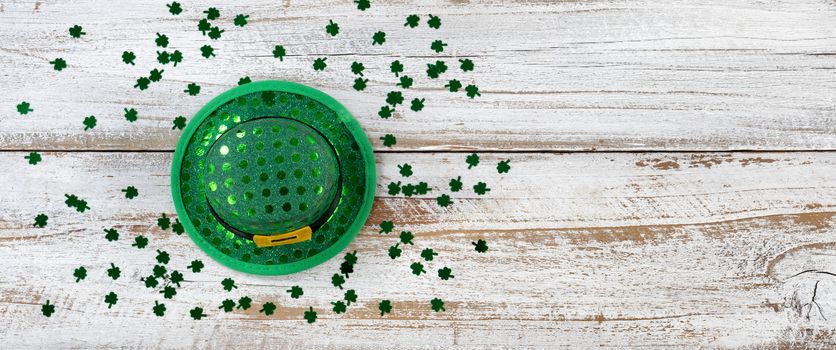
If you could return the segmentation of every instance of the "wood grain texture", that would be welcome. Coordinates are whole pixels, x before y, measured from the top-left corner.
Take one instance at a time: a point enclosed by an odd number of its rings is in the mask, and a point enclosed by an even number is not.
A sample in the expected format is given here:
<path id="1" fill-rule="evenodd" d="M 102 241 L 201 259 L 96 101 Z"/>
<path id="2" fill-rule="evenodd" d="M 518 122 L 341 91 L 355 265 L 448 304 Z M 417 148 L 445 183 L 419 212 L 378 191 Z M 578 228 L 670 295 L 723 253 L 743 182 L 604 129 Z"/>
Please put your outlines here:
<path id="1" fill-rule="evenodd" d="M 42 164 L 27 166 L 19 152 L 2 152 L 0 162 L 10 165 L 0 178 L 0 254 L 5 268 L 0 280 L 0 338 L 9 348 L 38 347 L 111 348 L 128 344 L 143 348 L 501 348 L 590 347 L 827 349 L 836 345 L 836 278 L 805 270 L 836 271 L 836 155 L 829 153 L 516 154 L 509 175 L 497 175 L 494 165 L 508 155 L 484 153 L 481 165 L 468 171 L 461 154 L 378 154 L 378 194 L 370 222 L 348 249 L 358 251 L 359 264 L 346 285 L 357 290 L 360 300 L 341 316 L 326 310 L 342 293 L 328 284 L 339 263 L 338 258 L 303 273 L 279 277 L 248 276 L 225 269 L 198 251 L 187 237 L 162 231 L 154 225 L 160 213 L 174 214 L 168 186 L 170 153 L 45 153 Z M 150 274 L 157 248 L 171 253 L 171 267 L 183 271 L 191 259 L 202 258 L 208 267 L 200 274 L 186 273 L 186 281 L 173 300 L 165 300 L 169 314 L 158 320 L 149 309 L 162 296 L 143 287 L 138 278 Z M 385 183 L 402 180 L 393 164 L 413 163 L 415 176 L 431 184 L 433 197 L 445 191 L 450 176 L 461 174 L 466 189 L 454 195 L 454 206 L 440 209 L 431 198 L 386 196 Z M 416 244 L 392 262 L 385 251 L 398 237 L 376 233 L 378 221 L 395 218 L 396 230 L 413 230 Z M 429 266 L 430 276 L 411 276 L 408 266 L 426 246 L 441 253 Z M 225 314 L 216 309 L 223 299 L 251 295 L 257 308 Z M 63 204 L 63 194 L 71 192 L 89 201 L 90 212 L 78 213 Z M 375 307 L 380 299 L 392 299 L 394 313 L 380 318 Z M 320 310 L 318 323 L 306 325 L 301 314 L 309 305 Z M 489 253 L 477 255 L 469 242 L 483 237 L 490 243 Z M 103 271 L 112 262 L 123 268 L 123 277 L 112 282 Z M 474 196 L 470 188 L 476 181 L 485 181 L 492 189 L 486 196 Z M 266 317 L 256 311 L 267 300 L 279 304 L 276 315 Z M 39 315 L 40 304 L 47 299 L 58 307 L 51 319 Z M 71 271 L 80 264 L 89 269 L 88 279 L 74 284 Z M 129 245 L 138 233 L 151 238 L 149 247 L 141 251 Z M 433 272 L 444 265 L 453 268 L 455 279 L 440 281 Z M 428 307 L 433 296 L 445 299 L 447 312 L 433 313 Z M 229 294 L 221 289 L 220 279 L 233 276 L 240 288 Z M 51 216 L 47 228 L 32 228 L 33 216 L 42 212 Z M 101 300 L 110 290 L 119 293 L 120 302 L 109 310 Z M 187 310 L 203 305 L 209 318 L 191 321 Z M 296 284 L 305 287 L 305 295 L 297 301 L 283 291 Z M 103 229 L 114 227 L 122 234 L 118 242 L 106 242 Z M 131 184 L 141 192 L 137 199 L 126 200 L 120 190 Z M 816 281 L 818 309 L 807 312 Z"/>
<path id="2" fill-rule="evenodd" d="M 836 51 L 836 4 L 826 0 L 738 1 L 376 1 L 372 10 L 359 13 L 349 1 L 213 1 L 222 13 L 223 38 L 212 42 L 195 30 L 206 4 L 183 0 L 185 12 L 176 18 L 167 13 L 164 1 L 61 1 L 5 2 L 0 9 L 0 64 L 3 68 L 0 93 L 0 148 L 8 150 L 172 150 L 180 132 L 170 130 L 174 116 L 191 116 L 213 96 L 235 85 L 239 78 L 292 80 L 319 88 L 343 102 L 360 121 L 376 148 L 381 150 L 380 136 L 391 133 L 399 137 L 398 150 L 718 150 L 836 150 Z M 398 112 L 393 119 L 381 120 L 375 115 L 396 82 L 386 68 L 396 58 L 406 63 L 406 73 L 416 78 L 416 87 L 405 96 L 427 99 L 427 107 L 422 113 Z M 131 88 L 137 78 L 156 68 L 154 40 L 156 31 L 171 37 L 171 49 L 182 50 L 186 59 L 177 67 L 166 66 L 163 80 L 144 92 Z M 409 13 L 441 15 L 442 29 L 407 29 L 402 24 Z M 474 100 L 444 91 L 445 77 L 479 85 L 483 96 Z M 351 61 L 365 63 L 370 86 L 364 93 L 352 90 Z M 429 81 L 424 72 L 426 63 L 443 58 L 452 69 L 438 81 Z M 461 73 L 456 60 L 465 56 L 476 60 L 476 72 Z M 28 100 L 36 111 L 24 118 L 15 114 L 14 104 Z M 65 30 L 77 22 L 89 33 L 81 39 L 70 39 Z M 328 38 L 323 28 L 331 18 L 343 28 L 337 38 Z M 281 63 L 269 54 L 276 43 L 288 47 L 288 57 Z M 371 47 L 371 34 L 381 29 L 388 33 L 386 45 Z M 63 56 L 70 66 L 63 72 L 54 72 L 47 61 Z M 314 73 L 310 63 L 323 55 L 329 57 L 327 71 Z M 250 14 L 247 28 L 235 28 L 230 21 L 236 13 Z M 123 108 L 137 108 L 140 120 L 130 125 L 122 118 Z M 212 43 L 218 56 L 208 61 L 199 56 L 199 47 Z M 99 117 L 99 126 L 85 133 L 81 121 L 90 114 Z M 438 38 L 450 44 L 443 54 L 433 54 L 428 45 Z M 137 52 L 137 66 L 120 63 L 122 50 Z M 193 98 L 182 92 L 188 82 L 198 82 L 204 89 Z"/>

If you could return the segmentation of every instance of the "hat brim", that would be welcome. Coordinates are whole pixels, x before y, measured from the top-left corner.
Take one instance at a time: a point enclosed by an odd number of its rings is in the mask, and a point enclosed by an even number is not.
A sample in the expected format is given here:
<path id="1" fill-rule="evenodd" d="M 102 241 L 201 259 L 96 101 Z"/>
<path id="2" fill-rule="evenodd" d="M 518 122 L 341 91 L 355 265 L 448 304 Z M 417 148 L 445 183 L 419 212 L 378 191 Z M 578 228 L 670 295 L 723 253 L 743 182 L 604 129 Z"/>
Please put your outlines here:
<path id="1" fill-rule="evenodd" d="M 175 208 L 185 230 L 196 244 L 211 257 L 226 266 L 243 272 L 265 275 L 282 275 L 301 271 L 323 263 L 343 250 L 356 236 L 368 217 L 374 199 L 376 175 L 373 151 L 367 137 L 360 126 L 343 105 L 323 92 L 297 83 L 271 80 L 248 83 L 229 90 L 212 99 L 192 119 L 184 130 L 178 142 L 173 158 L 171 176 L 171 186 Z M 345 174 L 358 174 L 362 171 L 362 176 L 344 176 L 343 193 L 349 197 L 337 204 L 337 210 L 342 216 L 333 215 L 323 227 L 322 237 L 300 244 L 279 247 L 259 248 L 250 242 L 243 242 L 209 217 L 201 214 L 201 205 L 205 205 L 203 186 L 195 186 L 196 176 L 189 175 L 200 166 L 200 157 L 189 151 L 194 147 L 199 148 L 199 133 L 214 127 L 204 125 L 208 118 L 215 118 L 218 110 L 236 100 L 244 100 L 255 93 L 263 93 L 271 90 L 277 94 L 296 95 L 292 103 L 304 104 L 309 109 L 315 108 L 326 109 L 334 113 L 317 113 L 317 122 L 328 135 L 340 140 L 331 140 L 341 157 L 351 158 L 341 162 L 341 171 Z M 253 111 L 253 115 L 244 115 L 238 123 L 265 113 L 266 104 Z M 266 112 L 275 115 L 294 114 L 278 110 Z M 296 107 L 293 111 L 301 121 L 303 117 Z M 292 108 L 276 103 L 276 108 Z"/>

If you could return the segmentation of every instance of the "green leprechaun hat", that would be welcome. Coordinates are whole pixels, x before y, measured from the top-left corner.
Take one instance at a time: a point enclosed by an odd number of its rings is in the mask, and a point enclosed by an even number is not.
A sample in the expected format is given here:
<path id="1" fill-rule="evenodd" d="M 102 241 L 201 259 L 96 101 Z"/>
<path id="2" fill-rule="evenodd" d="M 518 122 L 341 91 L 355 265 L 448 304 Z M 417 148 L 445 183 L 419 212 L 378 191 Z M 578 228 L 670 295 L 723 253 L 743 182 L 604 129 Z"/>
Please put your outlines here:
<path id="1" fill-rule="evenodd" d="M 227 91 L 213 99 L 198 112 L 185 129 L 176 147 L 172 168 L 172 191 L 176 210 L 188 234 L 201 249 L 224 265 L 249 273 L 273 275 L 292 273 L 312 267 L 329 259 L 346 247 L 362 227 L 370 212 L 375 190 L 375 160 L 368 139 L 356 121 L 342 105 L 324 93 L 304 85 L 281 81 L 263 81 L 249 83 Z"/>

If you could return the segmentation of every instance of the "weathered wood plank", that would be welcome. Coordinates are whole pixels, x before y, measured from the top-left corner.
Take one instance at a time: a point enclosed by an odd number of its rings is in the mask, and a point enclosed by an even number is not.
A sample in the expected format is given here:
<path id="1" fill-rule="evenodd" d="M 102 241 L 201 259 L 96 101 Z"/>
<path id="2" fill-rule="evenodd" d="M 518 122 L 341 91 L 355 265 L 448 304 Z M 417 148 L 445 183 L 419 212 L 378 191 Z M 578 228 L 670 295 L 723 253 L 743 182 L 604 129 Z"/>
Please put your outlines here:
<path id="1" fill-rule="evenodd" d="M 359 13 L 349 1 L 215 1 L 223 16 L 218 22 L 227 30 L 220 40 L 212 42 L 195 30 L 206 4 L 183 0 L 185 12 L 176 18 L 167 13 L 164 0 L 107 2 L 85 1 L 16 2 L 4 4 L 0 17 L 0 65 L 4 66 L 0 88 L 0 149 L 171 150 L 180 132 L 170 130 L 174 116 L 191 116 L 213 96 L 235 85 L 239 78 L 293 80 L 319 88 L 339 99 L 357 116 L 377 149 L 383 148 L 378 138 L 389 133 L 399 136 L 398 150 L 781 150 L 836 149 L 836 59 L 836 26 L 832 26 L 836 8 L 832 2 L 815 0 L 753 1 L 664 1 L 376 2 L 371 10 Z M 407 110 L 386 121 L 376 117 L 386 93 L 396 87 L 387 65 L 398 58 L 417 83 L 405 96 L 426 98 L 427 108 L 418 114 Z M 184 51 L 185 59 L 178 67 L 165 66 L 164 79 L 144 92 L 131 88 L 137 78 L 156 68 L 154 40 L 156 31 L 170 36 L 172 49 Z M 444 91 L 445 77 L 477 84 L 484 95 L 474 100 Z M 350 62 L 363 61 L 370 83 L 366 92 L 353 91 Z M 452 69 L 440 81 L 429 81 L 424 72 L 426 63 L 443 58 Z M 81 23 L 89 34 L 75 41 L 66 34 L 68 26 Z M 327 38 L 323 28 L 330 18 L 342 26 L 337 38 Z M 473 57 L 477 71 L 461 73 L 456 58 Z M 406 14 L 423 14 L 421 28 L 403 28 Z M 16 115 L 14 105 L 26 99 L 36 111 L 25 117 Z M 427 11 L 442 17 L 443 25 L 438 31 L 425 26 Z M 275 44 L 287 46 L 289 56 L 282 63 L 270 56 Z M 313 58 L 328 56 L 329 70 L 316 73 L 311 68 Z M 70 64 L 64 72 L 54 72 L 47 61 L 63 56 Z M 138 54 L 136 67 L 120 63 L 122 50 L 132 50 Z M 389 34 L 385 45 L 371 47 L 371 34 L 381 29 Z M 438 38 L 450 44 L 444 54 L 434 55 L 428 45 Z M 235 28 L 230 21 L 236 13 L 250 14 L 247 28 Z M 190 81 L 202 85 L 201 95 L 192 98 L 181 92 Z M 131 125 L 123 119 L 123 108 L 137 108 L 140 120 Z M 199 56 L 199 47 L 212 43 L 218 56 L 208 60 Z M 96 114 L 100 125 L 84 133 L 82 119 Z"/>
<path id="2" fill-rule="evenodd" d="M 379 194 L 369 224 L 349 248 L 358 252 L 359 264 L 347 284 L 361 296 L 345 315 L 335 315 L 327 309 L 342 294 L 329 283 L 340 262 L 333 260 L 304 273 L 274 278 L 245 275 L 224 269 L 197 250 L 188 238 L 161 231 L 154 225 L 160 213 L 173 213 L 168 186 L 170 153 L 46 153 L 38 166 L 26 165 L 22 153 L 0 153 L 7 170 L 0 177 L 0 255 L 5 269 L 0 278 L 0 337 L 9 347 L 112 347 L 128 344 L 140 347 L 348 348 L 481 347 L 622 347 L 691 348 L 699 346 L 730 348 L 826 348 L 836 346 L 836 279 L 817 273 L 794 274 L 811 269 L 836 272 L 836 176 L 836 155 L 829 153 L 635 154 L 519 154 L 513 156 L 509 175 L 497 175 L 494 165 L 506 155 L 483 154 L 480 166 L 467 171 L 463 154 L 379 154 Z M 150 273 L 156 248 L 170 252 L 172 267 L 182 271 L 193 258 L 203 259 L 208 266 L 201 274 L 186 273 L 186 281 L 173 300 L 164 300 L 169 312 L 163 319 L 156 318 L 149 309 L 162 296 L 143 287 L 139 278 Z M 450 178 L 461 174 L 466 186 L 450 208 L 439 208 L 432 198 L 402 198 L 385 195 L 385 184 L 402 180 L 393 164 L 412 163 L 416 178 L 430 183 L 434 196 L 444 191 Z M 378 234 L 375 224 L 386 218 L 416 234 L 416 246 L 407 248 L 400 259 L 391 261 L 385 251 L 398 237 Z M 428 267 L 429 276 L 413 277 L 408 266 L 426 246 L 441 253 Z M 223 298 L 253 297 L 256 309 L 223 314 L 216 309 Z M 91 211 L 79 214 L 62 204 L 66 192 L 89 200 Z M 300 317 L 309 305 L 319 310 L 320 321 L 309 326 Z M 123 278 L 111 282 L 103 269 L 112 262 L 123 268 Z M 492 189 L 486 196 L 474 196 L 469 188 L 476 181 L 486 181 Z M 267 318 L 256 311 L 266 300 L 278 303 L 277 314 Z M 151 244 L 143 251 L 129 246 L 137 233 L 151 237 Z M 380 318 L 376 302 L 385 298 L 393 301 L 393 314 Z M 477 255 L 469 242 L 483 237 L 490 243 L 489 253 Z M 210 316 L 200 322 L 189 319 L 187 310 L 202 305 Z M 49 226 L 41 229 L 30 227 L 34 216 L 42 211 L 50 216 Z M 433 314 L 428 303 L 433 296 L 446 300 L 447 312 Z M 59 308 L 51 318 L 40 316 L 39 305 L 48 299 Z M 220 279 L 233 276 L 240 288 L 230 294 L 221 290 Z M 456 278 L 441 282 L 433 272 L 442 266 L 452 267 Z M 109 310 L 101 300 L 110 290 L 119 293 L 120 302 Z M 90 277 L 73 284 L 72 269 L 85 264 Z M 297 301 L 283 291 L 295 284 L 305 287 L 306 294 Z M 122 235 L 118 242 L 106 242 L 102 229 L 117 227 Z M 128 201 L 119 190 L 130 184 L 139 188 L 140 197 Z M 816 281 L 818 309 L 807 312 Z"/>

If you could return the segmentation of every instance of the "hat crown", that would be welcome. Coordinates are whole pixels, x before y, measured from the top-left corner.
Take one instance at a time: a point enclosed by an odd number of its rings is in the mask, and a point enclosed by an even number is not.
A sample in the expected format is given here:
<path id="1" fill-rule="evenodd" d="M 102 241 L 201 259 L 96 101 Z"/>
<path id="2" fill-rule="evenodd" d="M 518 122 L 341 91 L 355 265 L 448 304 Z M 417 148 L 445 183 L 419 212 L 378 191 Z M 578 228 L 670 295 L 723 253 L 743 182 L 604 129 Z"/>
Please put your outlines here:
<path id="1" fill-rule="evenodd" d="M 321 133 L 301 121 L 283 117 L 263 117 L 249 120 L 221 132 L 208 151 L 202 178 L 207 200 L 219 218 L 234 228 L 247 233 L 263 235 L 279 234 L 311 224 L 327 211 L 335 198 L 339 179 L 339 163 L 333 147 Z"/>

